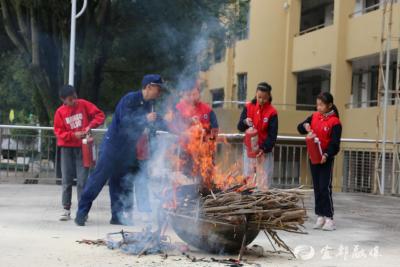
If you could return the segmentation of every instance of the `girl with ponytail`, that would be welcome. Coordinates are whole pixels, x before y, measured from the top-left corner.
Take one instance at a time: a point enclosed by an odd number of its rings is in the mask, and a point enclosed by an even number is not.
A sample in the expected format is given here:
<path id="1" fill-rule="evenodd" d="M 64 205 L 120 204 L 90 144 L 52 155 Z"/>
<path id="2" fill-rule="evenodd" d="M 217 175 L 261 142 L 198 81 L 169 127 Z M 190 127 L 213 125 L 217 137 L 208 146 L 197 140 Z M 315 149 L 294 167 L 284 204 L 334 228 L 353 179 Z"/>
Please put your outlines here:
<path id="1" fill-rule="evenodd" d="M 332 175 L 335 155 L 339 152 L 342 129 L 341 123 L 339 119 L 339 112 L 337 108 L 334 104 L 333 96 L 328 92 L 324 92 L 317 95 L 316 105 L 317 111 L 315 112 L 303 122 L 298 125 L 298 130 L 300 134 L 314 133 L 319 140 L 323 154 L 321 162 L 318 164 L 312 164 L 310 160 L 310 165 L 313 181 L 315 204 L 315 212 L 317 216 L 317 220 L 314 229 L 320 229 L 330 231 L 337 229 L 333 220 L 334 211 L 332 197 Z"/>
<path id="2" fill-rule="evenodd" d="M 278 129 L 278 114 L 276 108 L 270 103 L 272 102 L 271 85 L 266 82 L 261 82 L 257 85 L 255 98 L 251 101 L 247 103 L 242 112 L 237 127 L 240 132 L 245 132 L 250 128 L 256 129 L 257 133 L 257 153 L 256 158 L 249 157 L 245 151 L 244 156 L 244 175 L 251 177 L 257 177 L 255 184 L 259 190 L 269 190 L 272 186 L 274 161 L 273 154 L 274 147 L 277 139 Z"/>

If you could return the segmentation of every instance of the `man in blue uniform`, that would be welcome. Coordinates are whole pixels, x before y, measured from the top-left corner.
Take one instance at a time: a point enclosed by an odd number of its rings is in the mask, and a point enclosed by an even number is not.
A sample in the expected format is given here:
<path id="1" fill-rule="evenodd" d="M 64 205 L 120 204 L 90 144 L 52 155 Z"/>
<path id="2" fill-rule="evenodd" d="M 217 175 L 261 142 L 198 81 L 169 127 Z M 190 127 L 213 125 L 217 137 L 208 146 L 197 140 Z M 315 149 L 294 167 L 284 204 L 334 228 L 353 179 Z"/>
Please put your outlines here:
<path id="1" fill-rule="evenodd" d="M 109 179 L 109 185 L 112 216 L 110 222 L 112 224 L 123 224 L 121 216 L 124 209 L 123 197 L 120 195 L 125 191 L 123 177 L 133 169 L 139 168 L 136 152 L 137 143 L 145 128 L 157 121 L 157 114 L 152 111 L 152 101 L 158 98 L 161 94 L 163 83 L 161 76 L 156 74 L 145 75 L 142 81 L 142 90 L 129 93 L 120 100 L 117 106 L 110 125 L 100 148 L 100 155 L 95 168 L 89 177 L 81 196 L 75 220 L 75 223 L 80 226 L 84 226 L 88 214 L 93 202 Z"/>

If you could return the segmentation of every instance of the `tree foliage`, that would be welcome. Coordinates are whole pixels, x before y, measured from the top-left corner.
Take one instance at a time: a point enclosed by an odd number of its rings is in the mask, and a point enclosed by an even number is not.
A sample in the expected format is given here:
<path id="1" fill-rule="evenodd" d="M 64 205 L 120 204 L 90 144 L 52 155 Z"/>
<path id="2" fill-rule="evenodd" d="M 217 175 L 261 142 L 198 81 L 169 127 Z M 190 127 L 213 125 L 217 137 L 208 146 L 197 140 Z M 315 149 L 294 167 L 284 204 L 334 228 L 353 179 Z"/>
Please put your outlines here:
<path id="1" fill-rule="evenodd" d="M 104 109 L 111 111 L 121 96 L 128 90 L 138 89 L 142 76 L 147 73 L 161 73 L 175 87 L 186 78 L 209 66 L 211 57 L 208 48 L 211 42 L 218 42 L 224 46 L 231 43 L 238 28 L 239 16 L 238 8 L 245 0 L 89 0 L 87 9 L 77 22 L 76 62 L 75 85 L 80 96 L 94 102 Z M 9 98 L 6 105 L 0 107 L 2 111 L 16 105 L 16 101 L 30 112 L 37 114 L 42 125 L 49 123 L 59 102 L 57 95 L 58 88 L 67 82 L 70 22 L 70 1 L 48 0 L 0 0 L 0 5 L 2 20 L 0 27 L 1 48 L 0 77 L 0 95 Z M 84 1 L 78 1 L 78 11 Z M 27 100 L 32 105 L 25 105 Z"/>

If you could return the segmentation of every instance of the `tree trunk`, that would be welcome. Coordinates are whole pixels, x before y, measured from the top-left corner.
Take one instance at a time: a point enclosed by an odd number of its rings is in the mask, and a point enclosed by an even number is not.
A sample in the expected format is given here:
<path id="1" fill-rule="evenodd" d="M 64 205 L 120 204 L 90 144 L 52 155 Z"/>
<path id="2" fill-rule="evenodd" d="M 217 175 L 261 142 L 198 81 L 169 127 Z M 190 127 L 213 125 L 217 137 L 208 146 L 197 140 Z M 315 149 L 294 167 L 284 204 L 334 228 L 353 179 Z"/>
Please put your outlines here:
<path id="1" fill-rule="evenodd" d="M 0 6 L 6 32 L 11 41 L 23 56 L 25 63 L 31 74 L 32 79 L 36 85 L 34 101 L 41 123 L 49 124 L 58 105 L 58 90 L 63 84 L 67 83 L 68 71 L 69 39 L 69 27 L 70 3 L 66 4 L 51 0 L 46 1 L 34 0 L 29 2 L 18 0 L 0 0 Z M 106 46 L 110 41 L 105 28 L 109 21 L 111 4 L 111 0 L 93 1 L 88 2 L 87 10 L 78 22 L 81 27 L 77 27 L 77 49 L 76 88 L 81 92 L 80 96 L 95 102 L 98 100 L 99 89 L 102 81 L 103 68 L 106 60 Z"/>

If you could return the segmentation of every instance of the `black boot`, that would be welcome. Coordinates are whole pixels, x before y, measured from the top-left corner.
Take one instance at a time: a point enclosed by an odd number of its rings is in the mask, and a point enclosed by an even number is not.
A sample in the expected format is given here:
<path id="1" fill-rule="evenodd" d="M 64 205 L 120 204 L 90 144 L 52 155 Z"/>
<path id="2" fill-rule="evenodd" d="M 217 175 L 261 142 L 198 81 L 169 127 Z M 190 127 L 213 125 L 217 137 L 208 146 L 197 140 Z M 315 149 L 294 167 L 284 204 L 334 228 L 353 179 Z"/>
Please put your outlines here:
<path id="1" fill-rule="evenodd" d="M 133 219 L 130 217 L 124 218 L 126 217 L 121 218 L 120 216 L 116 216 L 114 215 L 111 217 L 110 224 L 116 225 L 120 225 L 131 226 L 133 225 Z"/>
<path id="2" fill-rule="evenodd" d="M 116 216 L 112 216 L 111 221 L 110 219 L 110 224 L 115 225 L 124 225 L 122 221 L 117 217 Z"/>
<path id="3" fill-rule="evenodd" d="M 85 226 L 85 224 L 87 216 L 79 216 L 77 215 L 74 221 L 76 225 L 81 226 Z"/>

